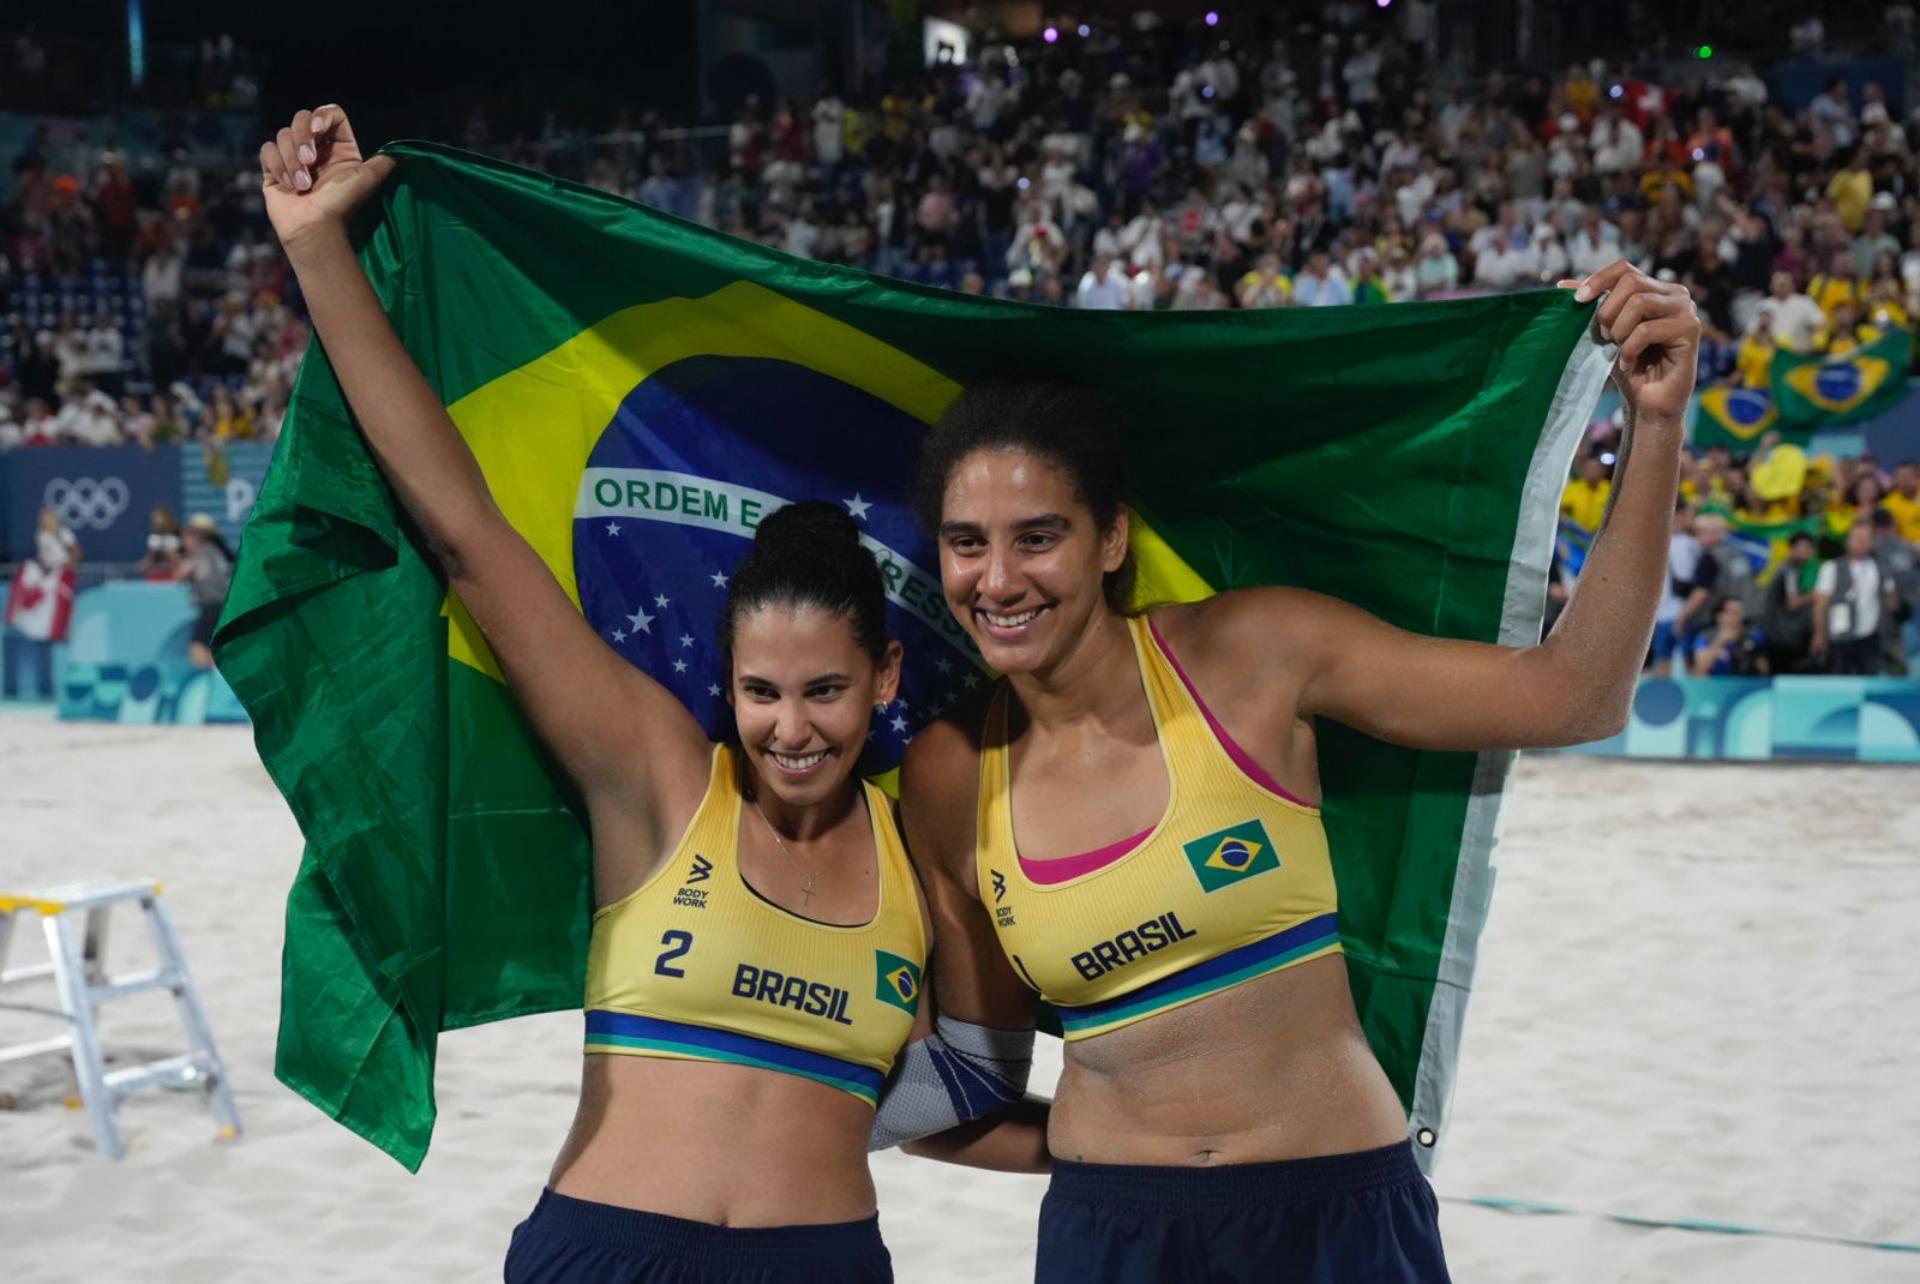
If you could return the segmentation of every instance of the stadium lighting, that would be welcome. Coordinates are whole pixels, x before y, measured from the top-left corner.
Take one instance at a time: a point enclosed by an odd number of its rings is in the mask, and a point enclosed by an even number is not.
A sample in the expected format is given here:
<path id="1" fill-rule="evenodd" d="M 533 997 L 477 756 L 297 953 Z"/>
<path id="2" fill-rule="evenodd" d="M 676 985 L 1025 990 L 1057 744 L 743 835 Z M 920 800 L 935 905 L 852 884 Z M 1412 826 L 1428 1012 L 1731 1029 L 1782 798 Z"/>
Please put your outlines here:
<path id="1" fill-rule="evenodd" d="M 1219 12 L 1210 10 L 1206 12 L 1204 20 L 1206 25 L 1210 27 L 1217 26 L 1220 20 Z"/>
<path id="2" fill-rule="evenodd" d="M 1082 38 L 1090 37 L 1091 29 L 1088 24 L 1082 23 L 1077 27 L 1077 34 Z"/>
<path id="3" fill-rule="evenodd" d="M 1043 38 L 1046 43 L 1051 44 L 1057 42 L 1059 35 L 1058 29 L 1050 25 L 1043 30 Z"/>
<path id="4" fill-rule="evenodd" d="M 1714 55 L 1714 50 L 1712 46 L 1704 44 L 1697 48 L 1696 53 L 1697 57 L 1701 60 L 1710 60 Z"/>
<path id="5" fill-rule="evenodd" d="M 1376 7 L 1383 9 L 1389 8 L 1393 0 L 1375 0 Z"/>
<path id="6" fill-rule="evenodd" d="M 1609 96 L 1614 99 L 1621 99 L 1624 95 L 1624 89 L 1623 85 L 1616 83 L 1609 87 Z"/>

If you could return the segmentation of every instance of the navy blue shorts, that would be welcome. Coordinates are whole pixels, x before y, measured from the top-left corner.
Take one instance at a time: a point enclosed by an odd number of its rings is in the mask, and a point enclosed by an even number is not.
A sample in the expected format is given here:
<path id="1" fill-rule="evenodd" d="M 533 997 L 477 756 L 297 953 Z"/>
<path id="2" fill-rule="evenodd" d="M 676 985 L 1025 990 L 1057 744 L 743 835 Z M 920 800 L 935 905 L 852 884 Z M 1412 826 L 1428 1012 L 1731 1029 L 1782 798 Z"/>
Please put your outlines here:
<path id="1" fill-rule="evenodd" d="M 1082 1164 L 1056 1160 L 1040 1218 L 1036 1284 L 1235 1284 L 1258 1281 L 1262 1284 L 1442 1284 L 1449 1279 L 1438 1232 L 1436 1196 L 1415 1163 L 1410 1142 L 1381 1149 L 1291 1161 L 1205 1168 Z"/>
<path id="2" fill-rule="evenodd" d="M 765 1228 L 724 1227 L 568 1197 L 545 1189 L 528 1219 L 514 1230 L 505 1265 L 505 1284 L 785 1284 L 892 1284 L 892 1263 L 879 1233 L 877 1216 L 849 1223 Z"/>

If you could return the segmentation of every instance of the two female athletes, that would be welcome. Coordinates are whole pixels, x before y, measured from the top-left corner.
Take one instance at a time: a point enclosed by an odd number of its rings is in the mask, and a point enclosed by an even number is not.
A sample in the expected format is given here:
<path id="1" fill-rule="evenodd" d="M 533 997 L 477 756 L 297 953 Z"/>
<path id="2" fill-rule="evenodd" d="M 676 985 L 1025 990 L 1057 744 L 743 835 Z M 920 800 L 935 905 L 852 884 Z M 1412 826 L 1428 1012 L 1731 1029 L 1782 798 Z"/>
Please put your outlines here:
<path id="1" fill-rule="evenodd" d="M 593 831 L 595 902 L 582 1104 L 547 1191 L 512 1245 L 509 1279 L 887 1279 L 865 1148 L 913 1138 L 917 1153 L 1055 1175 L 1041 1214 L 1040 1280 L 1445 1279 L 1433 1195 L 1413 1164 L 1403 1111 L 1362 1036 L 1339 953 L 1336 891 L 1317 809 L 1314 719 L 1326 716 L 1403 745 L 1458 749 L 1560 745 L 1607 734 L 1624 720 L 1656 606 L 1698 325 L 1687 294 L 1618 263 L 1575 285 L 1621 353 L 1616 373 L 1637 439 L 1579 595 L 1542 645 L 1512 648 L 1416 637 L 1327 597 L 1275 588 L 1132 612 L 1124 490 L 1105 404 L 1086 391 L 1051 385 L 991 386 L 964 393 L 929 435 L 919 487 L 949 606 L 1004 682 L 915 739 L 902 772 L 902 815 L 925 910 L 886 801 L 852 775 L 873 707 L 893 699 L 900 649 L 883 636 L 879 578 L 844 515 L 802 504 L 770 517 L 734 579 L 721 629 L 737 743 L 712 747 L 677 700 L 605 648 L 498 510 L 469 451 L 389 327 L 347 241 L 343 221 L 393 164 L 362 157 L 341 109 L 303 112 L 260 152 L 269 213 L 300 279 L 316 326 L 377 459 L 484 633 L 535 727 L 582 790 Z M 1068 1057 L 1049 1121 L 1022 1097 L 1036 990 L 1062 1013 Z M 896 968 L 893 998 L 868 998 L 880 957 Z M 930 946 L 938 1019 L 918 991 Z"/>

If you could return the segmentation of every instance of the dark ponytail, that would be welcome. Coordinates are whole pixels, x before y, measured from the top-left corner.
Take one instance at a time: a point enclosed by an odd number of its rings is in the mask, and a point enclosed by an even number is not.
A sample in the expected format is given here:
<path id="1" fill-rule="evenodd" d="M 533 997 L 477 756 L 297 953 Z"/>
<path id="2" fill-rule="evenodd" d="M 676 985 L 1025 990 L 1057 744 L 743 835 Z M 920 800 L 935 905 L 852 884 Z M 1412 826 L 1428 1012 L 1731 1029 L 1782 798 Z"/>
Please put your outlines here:
<path id="1" fill-rule="evenodd" d="M 887 652 L 885 585 L 876 558 L 862 543 L 858 524 L 844 508 L 826 501 L 806 500 L 780 507 L 759 522 L 752 547 L 732 577 L 717 636 L 724 666 L 731 673 L 735 621 L 740 614 L 772 605 L 814 606 L 849 620 L 858 644 L 878 664 Z"/>

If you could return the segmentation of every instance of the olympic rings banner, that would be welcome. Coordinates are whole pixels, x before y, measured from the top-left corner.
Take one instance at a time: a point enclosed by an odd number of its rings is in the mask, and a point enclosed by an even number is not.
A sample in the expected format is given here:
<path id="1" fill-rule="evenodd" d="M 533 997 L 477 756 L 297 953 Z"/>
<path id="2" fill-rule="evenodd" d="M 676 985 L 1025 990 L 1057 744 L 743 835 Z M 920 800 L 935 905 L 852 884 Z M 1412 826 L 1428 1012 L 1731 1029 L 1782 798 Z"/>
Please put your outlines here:
<path id="1" fill-rule="evenodd" d="M 137 446 L 113 447 L 57 447 L 14 450 L 0 456 L 0 513 L 4 513 L 4 555 L 8 561 L 32 556 L 36 525 L 42 508 L 52 507 L 81 543 L 87 561 L 136 562 L 145 552 L 150 508 L 159 503 L 180 514 L 183 476 L 177 449 L 166 446 L 150 452 Z"/>

